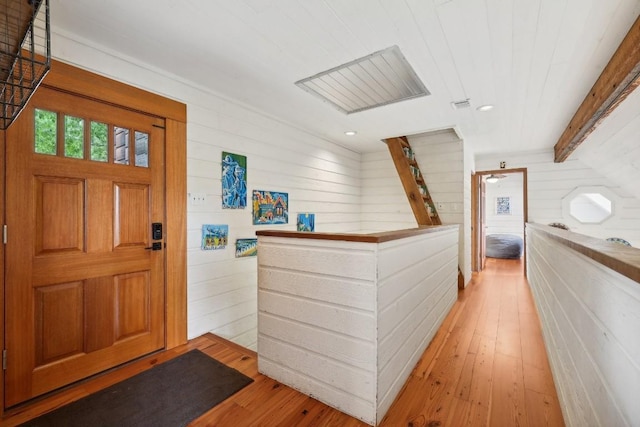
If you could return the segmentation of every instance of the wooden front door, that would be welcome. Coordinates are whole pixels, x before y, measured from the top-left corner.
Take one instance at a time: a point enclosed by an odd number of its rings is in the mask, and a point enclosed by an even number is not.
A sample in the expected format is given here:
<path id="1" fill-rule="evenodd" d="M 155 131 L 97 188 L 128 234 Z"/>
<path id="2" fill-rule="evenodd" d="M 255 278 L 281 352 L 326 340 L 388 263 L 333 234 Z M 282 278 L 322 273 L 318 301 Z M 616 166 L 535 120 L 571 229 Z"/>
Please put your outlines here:
<path id="1" fill-rule="evenodd" d="M 41 87 L 6 134 L 6 213 L 7 231 L 5 284 L 6 338 L 5 407 L 9 407 L 165 347 L 164 297 L 165 293 L 163 234 L 152 236 L 152 223 L 165 224 L 164 154 L 165 148 L 164 120 L 46 88 Z"/>

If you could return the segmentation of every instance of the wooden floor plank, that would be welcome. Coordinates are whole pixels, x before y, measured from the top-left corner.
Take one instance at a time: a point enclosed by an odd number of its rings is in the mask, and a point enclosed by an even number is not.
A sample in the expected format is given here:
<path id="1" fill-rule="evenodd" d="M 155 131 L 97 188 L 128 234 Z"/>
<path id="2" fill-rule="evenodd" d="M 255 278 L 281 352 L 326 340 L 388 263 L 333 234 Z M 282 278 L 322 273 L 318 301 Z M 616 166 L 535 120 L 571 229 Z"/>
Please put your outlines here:
<path id="1" fill-rule="evenodd" d="M 472 410 L 470 414 L 470 420 L 471 424 L 476 424 L 481 421 L 486 425 L 492 406 L 492 397 L 491 392 L 493 381 L 493 377 L 495 350 L 496 344 L 495 340 L 485 337 L 481 337 L 479 349 L 475 356 L 474 361 L 473 374 L 470 380 L 469 390 L 469 401 L 471 404 Z"/>
<path id="2" fill-rule="evenodd" d="M 472 352 L 468 351 L 464 359 L 464 363 L 455 392 L 455 398 L 467 401 L 469 401 L 469 399 L 472 381 L 475 373 L 476 352 Z M 478 336 L 477 334 L 474 334 L 474 338 Z"/>
<path id="3" fill-rule="evenodd" d="M 525 400 L 525 393 L 522 369 L 522 361 L 516 358 L 498 353 L 496 353 L 494 361 L 494 369 L 491 393 L 492 408 L 489 419 L 489 425 L 493 427 L 514 426 L 525 427 L 529 425 L 527 415 Z"/>
<path id="4" fill-rule="evenodd" d="M 522 261 L 487 259 L 487 270 L 475 276 L 466 289 L 459 292 L 458 299 L 380 425 L 384 427 L 487 426 L 538 426 L 561 427 L 564 423 L 542 339 L 540 324 L 530 291 L 522 270 Z M 0 421 L 0 425 L 14 426 L 143 371 L 195 348 L 254 379 L 252 383 L 192 422 L 191 426 L 242 426 L 362 427 L 366 424 L 258 373 L 256 353 L 212 334 L 205 334 L 180 347 L 146 357 L 14 410 Z"/>
<path id="5" fill-rule="evenodd" d="M 525 389 L 525 398 L 527 410 L 528 424 L 533 427 L 553 426 L 562 425 L 563 419 L 561 411 L 559 407 L 559 403 L 556 396 L 543 394 L 529 389 Z"/>

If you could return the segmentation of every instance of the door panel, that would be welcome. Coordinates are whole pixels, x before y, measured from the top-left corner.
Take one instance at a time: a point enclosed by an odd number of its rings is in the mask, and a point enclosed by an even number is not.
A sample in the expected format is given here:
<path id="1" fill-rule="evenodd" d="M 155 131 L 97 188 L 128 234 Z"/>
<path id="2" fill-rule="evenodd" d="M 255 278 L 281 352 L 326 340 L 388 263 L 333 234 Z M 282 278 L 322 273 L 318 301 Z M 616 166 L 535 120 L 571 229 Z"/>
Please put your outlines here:
<path id="1" fill-rule="evenodd" d="M 35 333 L 36 351 L 36 365 L 40 366 L 48 364 L 60 359 L 78 354 L 83 350 L 83 312 L 82 308 L 83 296 L 83 282 L 73 282 L 37 288 L 34 291 L 36 329 Z"/>
<path id="2" fill-rule="evenodd" d="M 164 120 L 41 87 L 7 133 L 7 181 L 6 202 L 8 233 L 6 249 L 6 332 L 7 366 L 5 377 L 5 406 L 9 407 L 164 347 L 164 250 L 151 251 L 151 222 L 164 223 Z M 43 111 L 48 121 L 35 130 L 35 116 Z M 34 142 L 36 137 L 45 139 L 49 145 L 39 145 L 36 153 Z M 50 132 L 43 137 L 42 128 Z"/>
<path id="3" fill-rule="evenodd" d="M 116 342 L 124 340 L 133 336 L 150 332 L 149 305 L 148 299 L 150 283 L 148 271 L 145 271 L 114 276 L 114 287 L 116 298 L 116 305 L 119 309 L 117 312 L 114 337 Z M 143 295 L 143 299 L 139 298 Z"/>
<path id="4" fill-rule="evenodd" d="M 114 232 L 115 248 L 144 245 L 148 238 L 149 229 L 150 225 L 148 216 L 140 216 L 137 212 L 148 212 L 149 208 L 149 185 L 142 185 L 126 183 L 114 183 Z"/>
<path id="5" fill-rule="evenodd" d="M 41 255 L 58 251 L 83 251 L 84 247 L 84 180 L 36 176 L 35 181 L 36 216 L 36 255 Z"/>

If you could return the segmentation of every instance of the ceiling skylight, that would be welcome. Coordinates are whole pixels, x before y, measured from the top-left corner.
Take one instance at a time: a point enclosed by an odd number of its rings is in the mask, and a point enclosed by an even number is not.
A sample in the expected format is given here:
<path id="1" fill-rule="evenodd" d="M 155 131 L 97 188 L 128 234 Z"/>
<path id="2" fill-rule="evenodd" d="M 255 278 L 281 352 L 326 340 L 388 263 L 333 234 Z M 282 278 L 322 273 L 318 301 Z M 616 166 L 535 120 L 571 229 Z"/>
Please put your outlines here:
<path id="1" fill-rule="evenodd" d="M 396 45 L 364 57 L 301 80 L 295 83 L 299 87 L 331 104 L 339 110 L 349 114 L 381 106 L 430 94 Z"/>

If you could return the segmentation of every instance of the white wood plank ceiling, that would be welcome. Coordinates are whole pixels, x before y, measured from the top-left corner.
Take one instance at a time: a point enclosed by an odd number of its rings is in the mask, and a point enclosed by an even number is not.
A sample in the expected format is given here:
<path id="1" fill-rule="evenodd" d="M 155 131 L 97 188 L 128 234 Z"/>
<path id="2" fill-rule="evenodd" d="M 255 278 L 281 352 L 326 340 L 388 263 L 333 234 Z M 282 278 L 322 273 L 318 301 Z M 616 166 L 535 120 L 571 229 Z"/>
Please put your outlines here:
<path id="1" fill-rule="evenodd" d="M 382 150 L 382 138 L 420 133 L 454 126 L 479 154 L 551 148 L 640 12 L 640 0 L 215 0 L 135 0 L 73 0 L 51 0 L 52 33 L 79 38 L 97 46 L 102 46 L 171 73 L 358 151 Z M 295 86 L 294 82 L 397 44 L 431 95 L 346 115 Z M 470 109 L 453 109 L 450 103 L 469 99 Z M 489 103 L 496 108 L 482 113 L 476 108 Z M 346 130 L 357 130 L 355 137 L 344 136 Z"/>

